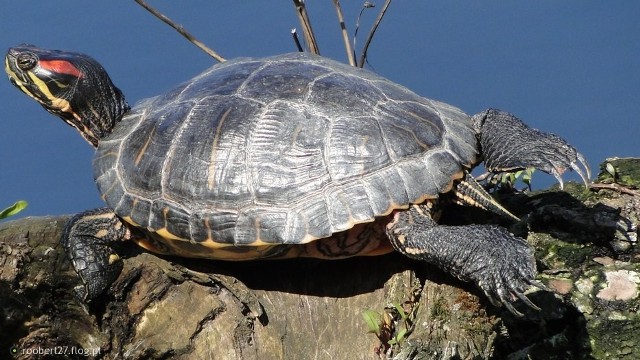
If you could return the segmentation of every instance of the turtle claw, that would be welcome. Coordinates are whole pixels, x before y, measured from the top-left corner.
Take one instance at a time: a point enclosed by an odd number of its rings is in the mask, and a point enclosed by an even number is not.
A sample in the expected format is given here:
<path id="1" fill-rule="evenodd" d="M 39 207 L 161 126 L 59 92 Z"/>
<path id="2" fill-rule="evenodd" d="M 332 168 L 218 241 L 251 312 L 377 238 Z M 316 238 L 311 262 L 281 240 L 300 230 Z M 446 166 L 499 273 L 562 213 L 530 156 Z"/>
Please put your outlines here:
<path id="1" fill-rule="evenodd" d="M 582 154 L 576 151 L 576 160 L 572 161 L 568 166 L 579 175 L 586 188 L 589 188 L 590 184 L 591 171 L 589 166 L 587 162 Z M 555 168 L 553 166 L 549 172 L 558 182 L 561 190 L 564 188 L 564 183 L 562 177 L 562 173 L 564 172 L 564 168 L 559 171 Z"/>
<path id="2" fill-rule="evenodd" d="M 536 271 L 531 258 L 533 256 L 530 249 L 525 248 L 519 250 L 530 259 L 527 261 L 520 260 L 514 264 L 503 268 L 497 272 L 491 272 L 487 273 L 483 276 L 483 280 L 476 284 L 482 289 L 486 296 L 494 306 L 499 307 L 503 306 L 512 314 L 518 318 L 522 318 L 526 316 L 514 306 L 516 302 L 521 302 L 529 308 L 536 311 L 541 311 L 541 308 L 531 301 L 525 293 L 528 290 L 533 290 L 534 287 L 545 291 L 552 291 L 542 283 L 535 279 Z"/>
<path id="3" fill-rule="evenodd" d="M 583 155 L 577 151 L 577 162 L 579 163 L 573 162 L 570 165 L 572 170 L 574 170 L 581 178 L 587 188 L 590 186 L 591 171 L 589 166 Z M 584 168 L 585 172 L 581 169 Z"/>
<path id="4" fill-rule="evenodd" d="M 550 172 L 551 175 L 557 180 L 559 184 L 559 188 L 562 190 L 564 189 L 564 185 L 561 173 L 554 169 L 553 168 Z"/>
<path id="5" fill-rule="evenodd" d="M 534 303 L 525 295 L 520 286 L 516 285 L 510 286 L 503 283 L 503 287 L 492 293 L 485 289 L 485 294 L 492 304 L 497 307 L 503 306 L 512 314 L 516 317 L 521 318 L 525 315 L 514 307 L 514 302 L 519 300 L 528 307 L 536 311 L 541 311 L 541 308 Z M 521 284 L 525 287 L 528 285 L 534 286 L 542 290 L 550 291 L 546 286 L 539 282 L 533 279 L 531 280 L 522 280 L 527 284 Z"/>
<path id="6" fill-rule="evenodd" d="M 524 314 L 516 309 L 515 308 L 512 304 L 511 302 L 507 301 L 502 303 L 504 304 L 504 305 L 509 311 L 511 313 L 518 318 L 523 318 L 524 316 Z"/>
<path id="7" fill-rule="evenodd" d="M 514 295 L 524 303 L 530 308 L 536 310 L 536 311 L 540 311 L 541 309 L 528 298 L 527 296 L 520 292 L 514 292 Z"/>
<path id="8" fill-rule="evenodd" d="M 529 284 L 541 290 L 549 292 L 553 292 L 553 290 L 545 285 L 541 282 L 537 280 L 534 279 L 529 281 Z"/>

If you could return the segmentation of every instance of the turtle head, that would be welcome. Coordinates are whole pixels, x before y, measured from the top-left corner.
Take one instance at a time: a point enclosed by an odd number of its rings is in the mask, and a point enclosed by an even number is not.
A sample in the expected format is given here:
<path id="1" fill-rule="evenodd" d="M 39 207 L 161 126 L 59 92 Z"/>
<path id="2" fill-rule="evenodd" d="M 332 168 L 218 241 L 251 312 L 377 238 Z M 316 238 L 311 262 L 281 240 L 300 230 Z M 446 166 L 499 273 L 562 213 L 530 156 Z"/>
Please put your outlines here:
<path id="1" fill-rule="evenodd" d="M 42 49 L 29 45 L 21 45 L 9 49 L 5 59 L 5 69 L 12 84 L 41 104 L 47 111 L 62 118 L 66 123 L 77 129 L 88 142 L 97 147 L 99 139 L 110 133 L 116 123 L 120 121 L 129 108 L 120 90 L 115 87 L 103 67 L 91 57 L 78 53 Z"/>

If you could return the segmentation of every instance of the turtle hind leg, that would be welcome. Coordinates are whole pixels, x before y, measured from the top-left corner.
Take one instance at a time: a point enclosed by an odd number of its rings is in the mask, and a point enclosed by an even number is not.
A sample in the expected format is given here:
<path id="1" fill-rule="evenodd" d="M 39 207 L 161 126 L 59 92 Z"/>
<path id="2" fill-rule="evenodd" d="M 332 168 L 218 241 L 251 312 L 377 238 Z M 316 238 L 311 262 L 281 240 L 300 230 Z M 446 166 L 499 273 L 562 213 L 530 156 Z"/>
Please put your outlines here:
<path id="1" fill-rule="evenodd" d="M 61 240 L 62 245 L 77 274 L 81 279 L 83 284 L 75 287 L 76 295 L 84 301 L 90 301 L 103 293 L 115 280 L 122 270 L 123 264 L 119 257 L 113 249 L 114 245 L 131 237 L 126 224 L 109 208 L 101 208 L 84 212 L 76 215 L 66 224 Z"/>
<path id="2" fill-rule="evenodd" d="M 521 170 L 532 167 L 550 174 L 556 178 L 562 189 L 563 183 L 561 176 L 565 170 L 571 169 L 577 172 L 587 187 L 591 176 L 588 164 L 580 153 L 563 139 L 553 134 L 545 133 L 529 127 L 512 114 L 494 109 L 488 109 L 472 117 L 473 125 L 479 139 L 482 154 L 487 170 L 494 173 Z"/>
<path id="3" fill-rule="evenodd" d="M 516 237 L 503 228 L 487 225 L 446 226 L 437 224 L 425 206 L 413 205 L 408 210 L 395 212 L 392 222 L 387 225 L 387 234 L 394 248 L 401 253 L 411 258 L 425 261 L 464 281 L 471 281 L 482 290 L 494 305 L 503 305 L 516 316 L 523 315 L 513 307 L 512 302 L 519 299 L 532 308 L 539 309 L 523 293 L 532 285 L 545 288 L 534 279 L 537 273 L 533 251 L 523 239 Z"/>

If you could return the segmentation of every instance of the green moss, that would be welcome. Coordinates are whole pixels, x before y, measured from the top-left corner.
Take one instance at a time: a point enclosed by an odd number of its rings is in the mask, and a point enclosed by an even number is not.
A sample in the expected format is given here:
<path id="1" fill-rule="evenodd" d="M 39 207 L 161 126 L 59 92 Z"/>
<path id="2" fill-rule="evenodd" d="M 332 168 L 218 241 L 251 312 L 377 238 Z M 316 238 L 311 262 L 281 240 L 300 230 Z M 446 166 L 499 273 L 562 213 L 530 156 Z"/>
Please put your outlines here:
<path id="1" fill-rule="evenodd" d="M 591 191 L 583 183 L 573 182 L 565 183 L 563 191 L 569 194 L 573 197 L 581 202 L 590 201 L 596 201 L 603 197 L 597 192 Z"/>
<path id="2" fill-rule="evenodd" d="M 573 268 L 580 267 L 592 253 L 592 248 L 581 244 L 567 242 L 565 241 L 559 240 L 547 234 L 535 234 L 537 245 L 536 243 L 537 254 L 536 258 L 541 259 L 545 262 L 552 268 Z"/>
<path id="3" fill-rule="evenodd" d="M 583 264 L 592 251 L 591 247 L 584 247 L 586 246 L 570 243 L 564 243 L 557 247 L 557 254 L 559 258 L 563 259 L 564 263 L 568 266 L 572 268 L 578 267 Z"/>
<path id="4" fill-rule="evenodd" d="M 615 183 L 626 186 L 640 187 L 640 158 L 611 158 L 605 160 L 600 166 L 600 173 L 598 174 L 597 181 L 604 183 Z"/>
<path id="5" fill-rule="evenodd" d="M 445 320 L 449 319 L 451 315 L 446 300 L 443 298 L 438 298 L 434 303 L 430 315 L 435 319 L 440 319 Z"/>
<path id="6" fill-rule="evenodd" d="M 640 347 L 640 338 L 636 335 L 640 333 L 640 327 L 637 320 L 612 320 L 601 318 L 588 323 L 588 331 L 590 335 L 592 352 L 593 357 L 599 359 L 637 359 L 637 351 Z"/>

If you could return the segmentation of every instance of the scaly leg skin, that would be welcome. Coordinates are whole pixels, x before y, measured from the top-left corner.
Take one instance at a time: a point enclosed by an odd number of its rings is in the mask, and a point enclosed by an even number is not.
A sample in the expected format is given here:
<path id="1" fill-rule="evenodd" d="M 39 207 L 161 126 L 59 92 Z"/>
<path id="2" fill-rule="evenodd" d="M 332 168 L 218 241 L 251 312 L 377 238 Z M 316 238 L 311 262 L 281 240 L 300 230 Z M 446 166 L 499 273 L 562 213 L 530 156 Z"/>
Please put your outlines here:
<path id="1" fill-rule="evenodd" d="M 590 169 L 583 156 L 563 139 L 553 134 L 545 133 L 529 127 L 512 114 L 494 109 L 488 109 L 472 117 L 473 125 L 479 139 L 481 150 L 487 170 L 494 173 L 500 172 L 521 170 L 532 167 L 553 175 L 563 188 L 563 182 L 561 176 L 566 169 L 570 168 L 577 172 L 588 188 L 589 184 Z"/>
<path id="2" fill-rule="evenodd" d="M 439 225 L 432 219 L 427 206 L 413 205 L 407 210 L 395 212 L 392 222 L 387 225 L 387 234 L 394 248 L 401 253 L 411 258 L 425 261 L 438 267 L 461 280 L 475 283 L 486 295 L 495 306 L 504 305 L 510 312 L 519 317 L 524 316 L 512 306 L 512 301 L 519 299 L 532 308 L 538 310 L 540 309 L 523 294 L 531 285 L 545 289 L 544 285 L 534 280 L 537 273 L 533 253 L 526 241 L 511 234 L 505 229 L 497 226 L 483 225 L 449 226 Z"/>
<path id="3" fill-rule="evenodd" d="M 123 265 L 121 260 L 112 248 L 118 242 L 130 239 L 130 233 L 126 225 L 111 209 L 101 208 L 81 213 L 73 217 L 67 224 L 61 239 L 62 245 L 76 272 L 80 277 L 83 283 L 75 288 L 76 294 L 83 301 L 91 300 L 102 294 L 115 280 L 122 270 Z"/>

